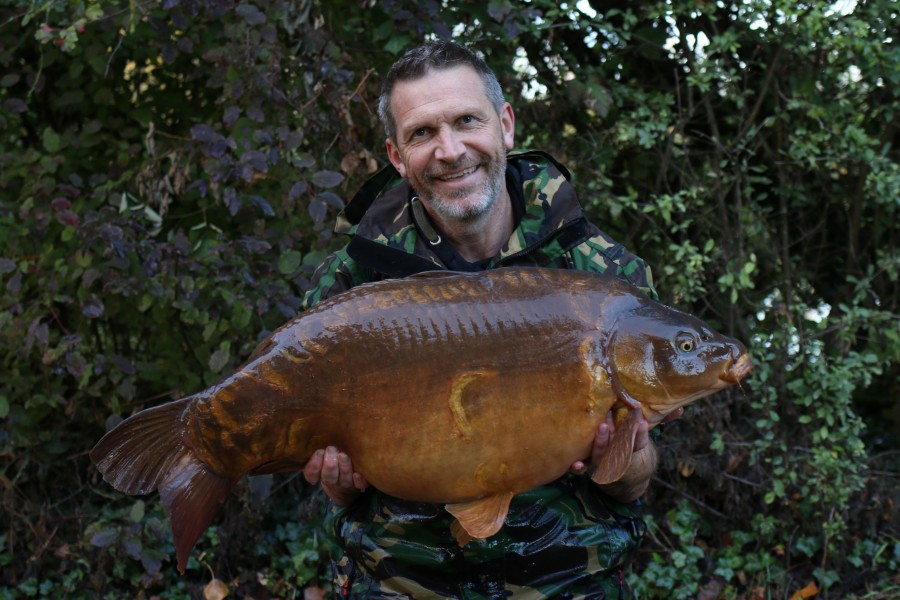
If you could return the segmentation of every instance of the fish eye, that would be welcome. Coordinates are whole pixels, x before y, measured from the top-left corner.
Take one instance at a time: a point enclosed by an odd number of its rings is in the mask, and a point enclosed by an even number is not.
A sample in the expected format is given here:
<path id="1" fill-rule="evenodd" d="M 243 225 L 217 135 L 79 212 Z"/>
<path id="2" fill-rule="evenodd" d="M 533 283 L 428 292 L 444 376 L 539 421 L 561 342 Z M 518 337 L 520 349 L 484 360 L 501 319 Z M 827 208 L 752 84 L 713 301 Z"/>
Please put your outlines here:
<path id="1" fill-rule="evenodd" d="M 693 337 L 683 334 L 676 339 L 676 346 L 681 352 L 688 353 L 693 352 L 696 346 L 696 343 Z"/>

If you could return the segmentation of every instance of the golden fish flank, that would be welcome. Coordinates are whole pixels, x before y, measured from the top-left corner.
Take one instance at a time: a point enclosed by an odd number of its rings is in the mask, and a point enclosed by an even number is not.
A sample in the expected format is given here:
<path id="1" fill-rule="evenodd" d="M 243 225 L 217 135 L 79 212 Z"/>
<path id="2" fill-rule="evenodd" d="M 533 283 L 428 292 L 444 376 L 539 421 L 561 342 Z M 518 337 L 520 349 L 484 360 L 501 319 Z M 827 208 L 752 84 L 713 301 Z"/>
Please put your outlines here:
<path id="1" fill-rule="evenodd" d="M 90 453 L 106 480 L 124 493 L 145 494 L 158 490 L 172 525 L 180 571 L 184 570 L 191 547 L 243 475 L 301 468 L 314 450 L 331 444 L 348 453 L 366 480 L 385 493 L 414 501 L 443 503 L 457 519 L 452 530 L 460 543 L 493 535 L 502 527 L 512 496 L 560 477 L 573 462 L 588 457 L 596 428 L 611 408 L 623 416 L 614 444 L 592 476 L 596 482 L 616 481 L 627 466 L 635 431 L 644 418 L 653 426 L 674 409 L 742 380 L 751 366 L 741 343 L 716 333 L 698 319 L 653 301 L 629 284 L 615 277 L 574 271 L 515 268 L 468 274 L 441 272 L 363 285 L 319 304 L 272 334 L 237 372 L 205 391 L 134 415 L 107 434 Z"/>

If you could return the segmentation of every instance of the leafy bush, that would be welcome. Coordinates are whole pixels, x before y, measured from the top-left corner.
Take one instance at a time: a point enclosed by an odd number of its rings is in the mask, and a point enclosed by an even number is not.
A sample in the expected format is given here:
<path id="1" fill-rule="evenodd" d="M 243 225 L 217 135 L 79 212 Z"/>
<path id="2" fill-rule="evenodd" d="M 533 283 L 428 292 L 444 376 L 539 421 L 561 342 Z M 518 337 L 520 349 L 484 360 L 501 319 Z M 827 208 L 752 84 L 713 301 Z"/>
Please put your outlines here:
<path id="1" fill-rule="evenodd" d="M 454 36 L 476 43 L 497 72 L 517 111 L 517 145 L 544 148 L 568 164 L 593 220 L 651 263 L 664 299 L 749 342 L 757 368 L 743 388 L 701 403 L 660 437 L 663 464 L 648 499 L 651 534 L 630 578 L 642 597 L 692 597 L 700 592 L 728 597 L 784 597 L 813 588 L 831 597 L 895 592 L 900 533 L 894 501 L 898 467 L 898 218 L 900 191 L 896 120 L 900 72 L 895 7 L 886 0 L 841 7 L 828 2 L 657 3 L 520 1 L 370 2 L 167 0 L 163 3 L 11 0 L 0 7 L 0 355 L 5 376 L 0 395 L 0 582 L 0 597 L 151 595 L 163 586 L 171 596 L 196 597 L 212 579 L 240 591 L 288 597 L 323 573 L 329 550 L 317 528 L 316 496 L 294 478 L 244 484 L 198 547 L 185 577 L 174 575 L 170 537 L 156 499 L 123 498 L 100 480 L 86 453 L 109 425 L 135 411 L 202 388 L 236 367 L 269 332 L 296 313 L 311 270 L 337 244 L 330 227 L 338 208 L 385 159 L 375 106 L 381 78 L 398 53 L 428 36 Z"/>

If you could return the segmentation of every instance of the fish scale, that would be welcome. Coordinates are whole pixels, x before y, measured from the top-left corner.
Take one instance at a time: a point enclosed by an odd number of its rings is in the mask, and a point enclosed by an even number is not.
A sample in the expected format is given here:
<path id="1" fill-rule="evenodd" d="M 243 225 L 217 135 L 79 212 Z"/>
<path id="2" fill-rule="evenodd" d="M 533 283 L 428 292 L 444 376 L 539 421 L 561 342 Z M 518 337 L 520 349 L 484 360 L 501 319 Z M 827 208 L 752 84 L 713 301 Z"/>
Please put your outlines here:
<path id="1" fill-rule="evenodd" d="M 234 486 L 247 474 L 301 469 L 315 450 L 333 444 L 350 456 L 356 470 L 383 493 L 414 501 L 440 503 L 457 518 L 452 531 L 461 545 L 473 538 L 488 538 L 501 528 L 512 496 L 560 477 L 575 462 L 589 458 L 596 429 L 611 409 L 625 417 L 592 478 L 600 484 L 618 480 L 630 464 L 634 435 L 643 419 L 652 427 L 677 408 L 740 381 L 751 367 L 744 346 L 737 341 L 712 332 L 698 319 L 649 299 L 628 283 L 610 275 L 532 268 L 509 268 L 476 273 L 434 273 L 362 285 L 322 302 L 285 325 L 261 343 L 246 364 L 214 386 L 195 395 L 137 413 L 106 434 L 90 453 L 106 480 L 125 493 L 149 493 L 158 489 L 173 530 L 179 569 L 183 571 L 191 548 Z"/>

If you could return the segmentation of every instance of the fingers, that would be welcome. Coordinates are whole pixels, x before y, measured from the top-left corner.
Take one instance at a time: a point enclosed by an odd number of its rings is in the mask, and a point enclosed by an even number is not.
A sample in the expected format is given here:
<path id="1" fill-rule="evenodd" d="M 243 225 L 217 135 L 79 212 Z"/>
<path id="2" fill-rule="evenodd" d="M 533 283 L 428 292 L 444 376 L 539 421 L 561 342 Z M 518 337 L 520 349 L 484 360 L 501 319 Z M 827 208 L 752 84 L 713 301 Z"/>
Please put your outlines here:
<path id="1" fill-rule="evenodd" d="M 317 450 L 309 459 L 303 470 L 305 479 L 312 485 L 321 483 L 322 488 L 326 495 L 339 505 L 345 506 L 350 504 L 369 484 L 363 475 L 354 472 L 352 463 L 348 455 L 339 451 L 336 447 L 330 446 L 324 449 Z"/>
<path id="2" fill-rule="evenodd" d="M 606 450 L 615 432 L 615 427 L 613 413 L 609 412 L 606 416 L 605 420 L 599 425 L 595 433 L 594 443 L 592 447 L 590 461 L 594 463 L 598 462 L 600 458 Z M 570 472 L 580 475 L 588 471 L 588 464 L 580 460 L 573 463 L 570 468 Z"/>
<path id="3" fill-rule="evenodd" d="M 308 483 L 315 485 L 319 483 L 321 476 L 325 451 L 320 449 L 315 452 L 305 465 L 303 471 L 304 476 Z"/>

